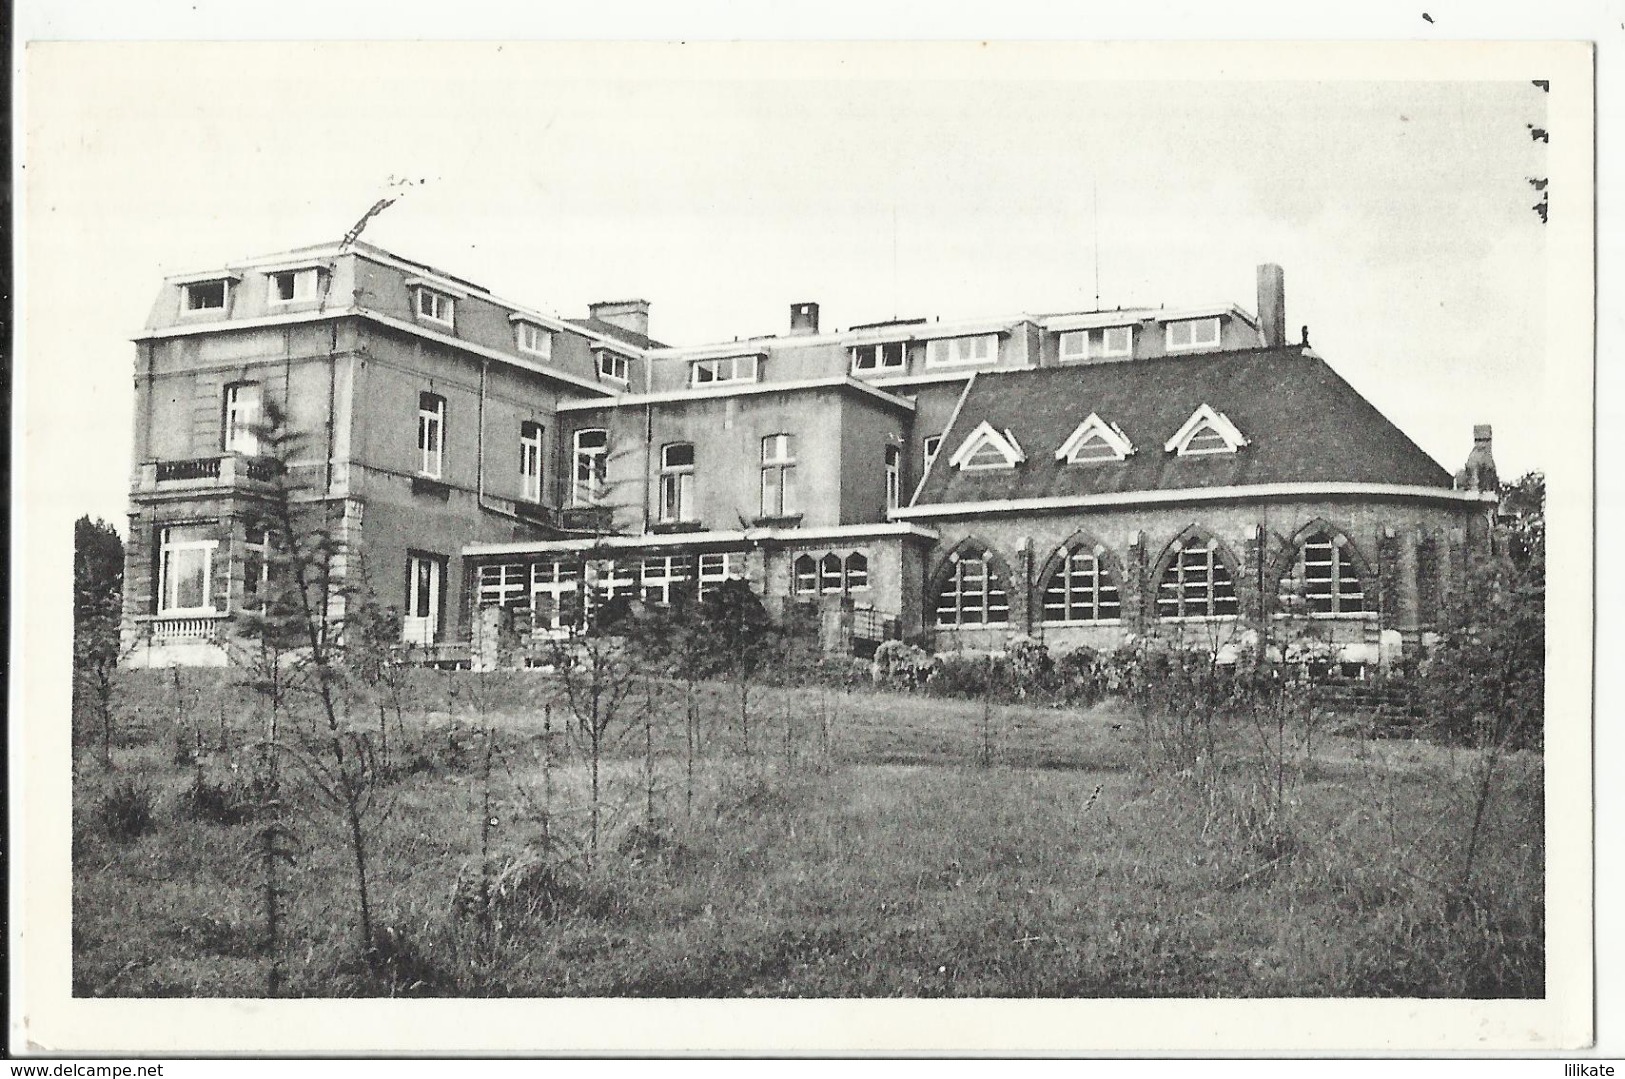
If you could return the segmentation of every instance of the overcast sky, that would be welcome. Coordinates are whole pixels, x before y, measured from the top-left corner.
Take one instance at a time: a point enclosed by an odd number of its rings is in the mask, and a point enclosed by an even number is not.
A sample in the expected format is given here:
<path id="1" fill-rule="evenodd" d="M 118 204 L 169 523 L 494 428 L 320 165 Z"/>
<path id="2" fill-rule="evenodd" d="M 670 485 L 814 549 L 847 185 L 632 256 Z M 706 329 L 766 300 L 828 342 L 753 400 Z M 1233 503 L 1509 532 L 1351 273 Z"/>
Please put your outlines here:
<path id="1" fill-rule="evenodd" d="M 1544 357 L 1546 242 L 1526 177 L 1544 176 L 1546 147 L 1528 133 L 1546 122 L 1546 96 L 1526 78 L 1460 82 L 1190 80 L 1097 78 L 1121 56 L 945 45 L 932 56 L 886 44 L 792 55 L 755 46 L 727 55 L 678 46 L 34 46 L 28 88 L 28 378 L 64 389 L 32 422 L 73 430 L 83 453 L 52 497 L 123 526 L 129 471 L 131 338 L 144 323 L 163 276 L 339 237 L 393 179 L 419 181 L 367 228 L 365 239 L 541 309 L 575 317 L 592 301 L 639 296 L 652 301 L 652 334 L 681 345 L 784 330 L 792 301 L 820 301 L 826 328 L 896 316 L 959 316 L 1082 309 L 1102 304 L 1183 306 L 1228 301 L 1255 310 L 1255 265 L 1273 260 L 1285 268 L 1289 336 L 1307 323 L 1315 349 L 1450 471 L 1466 457 L 1473 423 L 1492 422 L 1504 474 L 1543 466 L 1530 410 L 1539 407 Z"/>

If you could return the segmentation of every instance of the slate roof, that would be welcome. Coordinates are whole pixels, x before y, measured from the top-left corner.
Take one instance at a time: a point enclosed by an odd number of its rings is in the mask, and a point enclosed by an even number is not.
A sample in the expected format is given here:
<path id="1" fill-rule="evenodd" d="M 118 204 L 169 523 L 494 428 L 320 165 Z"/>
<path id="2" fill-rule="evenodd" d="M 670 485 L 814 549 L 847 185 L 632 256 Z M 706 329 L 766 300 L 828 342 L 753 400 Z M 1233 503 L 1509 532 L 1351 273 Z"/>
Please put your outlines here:
<path id="1" fill-rule="evenodd" d="M 645 335 L 640 334 L 604 320 L 592 318 L 574 318 L 564 320 L 574 325 L 595 331 L 606 336 L 618 339 L 640 349 L 666 348 L 667 346 Z"/>
<path id="2" fill-rule="evenodd" d="M 913 505 L 1297 482 L 1350 482 L 1452 487 L 1451 475 L 1312 352 L 1293 346 L 976 375 Z M 1251 442 L 1234 454 L 1179 456 L 1163 446 L 1204 402 L 1227 416 Z M 1092 411 L 1123 430 L 1137 451 L 1125 460 L 1072 465 L 1055 459 L 1054 452 Z M 964 471 L 948 466 L 949 457 L 984 419 L 1000 430 L 1008 428 L 1025 448 L 1028 459 L 1011 470 Z"/>

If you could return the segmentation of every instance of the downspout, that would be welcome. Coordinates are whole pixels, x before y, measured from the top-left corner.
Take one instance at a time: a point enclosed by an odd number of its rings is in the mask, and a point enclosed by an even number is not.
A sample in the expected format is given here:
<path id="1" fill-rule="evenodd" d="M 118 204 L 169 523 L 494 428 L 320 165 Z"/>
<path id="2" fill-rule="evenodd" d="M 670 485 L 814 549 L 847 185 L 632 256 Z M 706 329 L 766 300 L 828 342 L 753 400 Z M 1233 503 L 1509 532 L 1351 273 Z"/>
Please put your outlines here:
<path id="1" fill-rule="evenodd" d="M 536 523 L 514 513 L 487 502 L 485 495 L 484 474 L 483 470 L 485 421 L 489 359 L 481 359 L 477 416 L 476 482 L 477 505 L 480 510 L 525 525 L 532 526 Z"/>
<path id="2" fill-rule="evenodd" d="M 329 380 L 329 397 L 326 421 L 327 437 L 324 497 L 331 496 L 333 487 L 336 419 L 335 415 L 336 403 L 337 329 L 337 323 L 330 323 Z M 291 347 L 285 347 L 285 353 L 291 353 Z"/>
<path id="3" fill-rule="evenodd" d="M 653 425 L 652 420 L 652 404 L 646 403 L 644 407 L 645 433 L 643 489 L 642 495 L 643 533 L 648 534 L 650 527 L 651 493 L 653 465 L 652 452 Z"/>

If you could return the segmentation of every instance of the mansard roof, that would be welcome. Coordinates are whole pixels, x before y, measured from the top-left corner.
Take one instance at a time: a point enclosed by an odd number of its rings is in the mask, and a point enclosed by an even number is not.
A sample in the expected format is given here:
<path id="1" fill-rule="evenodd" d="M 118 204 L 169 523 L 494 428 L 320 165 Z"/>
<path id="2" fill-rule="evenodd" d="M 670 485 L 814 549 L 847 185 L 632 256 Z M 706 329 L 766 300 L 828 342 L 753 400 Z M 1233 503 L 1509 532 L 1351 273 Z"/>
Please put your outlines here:
<path id="1" fill-rule="evenodd" d="M 980 372 L 969 386 L 942 445 L 955 446 L 982 423 L 1011 431 L 1032 454 L 1014 469 L 984 472 L 932 467 L 912 505 L 956 503 L 1290 483 L 1364 483 L 1451 487 L 1451 476 L 1313 352 L 1294 346 L 999 373 Z M 1068 467 L 1053 454 L 1092 412 L 1112 421 L 1142 452 L 1088 469 Z M 1163 447 L 1204 403 L 1230 418 L 1250 442 L 1235 453 L 1182 456 Z"/>

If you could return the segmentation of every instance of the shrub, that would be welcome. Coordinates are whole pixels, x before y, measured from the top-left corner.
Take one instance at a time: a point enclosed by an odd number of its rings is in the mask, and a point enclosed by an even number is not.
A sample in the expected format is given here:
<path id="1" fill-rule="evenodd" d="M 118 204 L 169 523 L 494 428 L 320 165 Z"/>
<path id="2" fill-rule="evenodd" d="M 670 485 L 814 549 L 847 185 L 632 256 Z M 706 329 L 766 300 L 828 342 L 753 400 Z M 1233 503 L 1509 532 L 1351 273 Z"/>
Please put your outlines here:
<path id="1" fill-rule="evenodd" d="M 181 818 L 228 826 L 238 824 L 253 818 L 255 808 L 253 793 L 234 776 L 221 781 L 210 780 L 199 773 L 177 801 L 177 813 Z"/>
<path id="2" fill-rule="evenodd" d="M 1105 697 L 1111 689 L 1113 680 L 1110 671 L 1110 658 L 1091 648 L 1084 647 L 1060 655 L 1056 660 L 1054 676 L 1059 696 L 1068 703 L 1093 704 Z"/>
<path id="3" fill-rule="evenodd" d="M 126 779 L 104 794 L 97 803 L 96 817 L 101 828 L 110 837 L 119 841 L 130 841 L 154 830 L 155 796 L 150 789 L 130 779 Z"/>
<path id="4" fill-rule="evenodd" d="M 950 697 L 978 698 L 990 692 L 997 693 L 998 687 L 1007 681 L 1007 661 L 987 654 L 963 653 L 950 653 L 937 657 L 927 682 L 927 689 L 934 695 Z"/>
<path id="5" fill-rule="evenodd" d="M 902 688 L 917 689 L 925 684 L 933 671 L 934 663 L 932 657 L 921 648 L 898 640 L 883 641 L 877 648 L 871 669 L 874 681 Z"/>
<path id="6" fill-rule="evenodd" d="M 1044 695 L 1054 688 L 1055 663 L 1043 641 L 1024 636 L 1014 640 L 1007 648 L 1003 664 L 1006 683 L 1014 697 L 1025 698 L 1031 695 Z"/>

